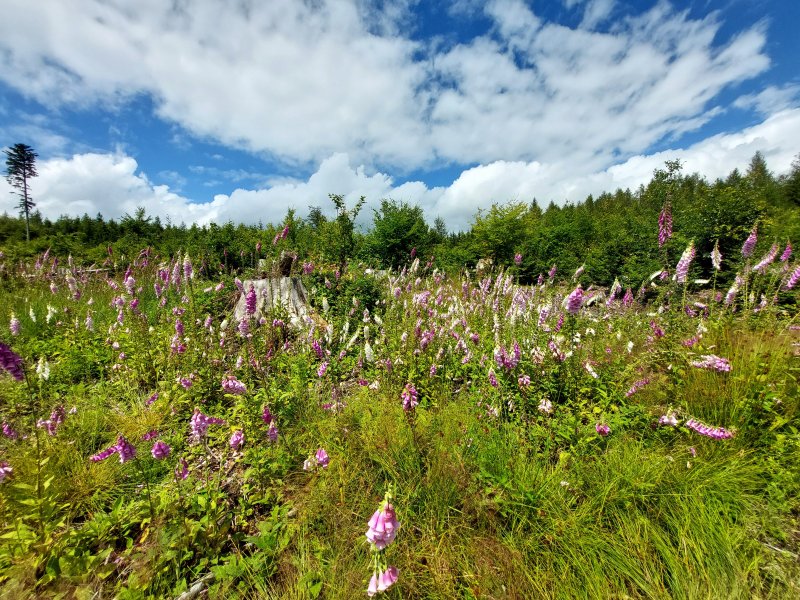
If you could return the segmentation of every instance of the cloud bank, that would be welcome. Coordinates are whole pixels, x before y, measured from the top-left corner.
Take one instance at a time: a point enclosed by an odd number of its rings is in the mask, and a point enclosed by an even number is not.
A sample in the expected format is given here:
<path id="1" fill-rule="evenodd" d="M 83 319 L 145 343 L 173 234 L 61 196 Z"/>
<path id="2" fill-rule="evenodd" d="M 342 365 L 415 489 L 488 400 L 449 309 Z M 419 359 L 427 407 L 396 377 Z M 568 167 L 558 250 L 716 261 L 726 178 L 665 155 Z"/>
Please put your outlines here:
<path id="1" fill-rule="evenodd" d="M 440 215 L 451 230 L 467 229 L 477 210 L 498 203 L 513 201 L 548 203 L 581 202 L 589 194 L 595 195 L 621 188 L 634 189 L 650 180 L 654 169 L 663 167 L 664 161 L 678 158 L 684 162 L 684 173 L 698 172 L 709 178 L 726 177 L 733 168 L 745 169 L 756 150 L 762 152 L 770 168 L 778 174 L 788 172 L 797 150 L 797 141 L 800 137 L 800 109 L 786 109 L 739 133 L 718 135 L 683 149 L 677 148 L 649 155 L 636 155 L 617 165 L 593 171 L 579 172 L 571 161 L 553 162 L 498 160 L 466 170 L 449 186 L 430 188 L 418 180 L 397 185 L 391 176 L 356 163 L 345 153 L 336 153 L 324 159 L 315 173 L 303 181 L 288 180 L 250 189 L 240 188 L 227 195 L 218 195 L 209 203 L 194 203 L 163 185 L 155 185 L 139 170 L 135 158 L 121 154 L 78 154 L 70 158 L 49 160 L 39 164 L 39 176 L 32 181 L 32 193 L 38 209 L 47 217 L 101 213 L 108 218 L 118 218 L 144 207 L 148 214 L 179 223 L 206 224 L 212 222 L 279 223 L 289 207 L 304 215 L 308 206 L 315 205 L 332 215 L 332 204 L 326 199 L 329 193 L 344 194 L 351 205 L 362 195 L 369 200 L 361 220 L 368 224 L 372 214 L 369 208 L 377 206 L 383 197 L 421 205 L 430 223 Z M 7 183 L 3 179 L 0 183 L 0 210 L 13 214 L 16 210 Z"/>
<path id="2" fill-rule="evenodd" d="M 728 40 L 717 40 L 722 25 L 716 12 L 698 20 L 662 1 L 640 14 L 624 14 L 613 0 L 570 1 L 565 4 L 583 15 L 577 28 L 546 21 L 522 0 L 495 0 L 461 3 L 490 22 L 489 30 L 468 39 L 414 38 L 414 2 L 380 2 L 367 0 L 167 2 L 160 0 L 36 0 L 6 0 L 0 25 L 0 79 L 27 96 L 51 107 L 115 107 L 143 94 L 153 99 L 157 116 L 201 138 L 271 157 L 286 164 L 320 165 L 338 152 L 346 154 L 356 164 L 406 172 L 449 164 L 490 164 L 498 161 L 556 163 L 568 157 L 595 170 L 644 151 L 654 143 L 699 128 L 720 110 L 714 103 L 720 93 L 764 72 L 769 67 L 764 24 L 752 25 Z M 777 100 L 774 93 L 751 101 L 760 105 Z"/>

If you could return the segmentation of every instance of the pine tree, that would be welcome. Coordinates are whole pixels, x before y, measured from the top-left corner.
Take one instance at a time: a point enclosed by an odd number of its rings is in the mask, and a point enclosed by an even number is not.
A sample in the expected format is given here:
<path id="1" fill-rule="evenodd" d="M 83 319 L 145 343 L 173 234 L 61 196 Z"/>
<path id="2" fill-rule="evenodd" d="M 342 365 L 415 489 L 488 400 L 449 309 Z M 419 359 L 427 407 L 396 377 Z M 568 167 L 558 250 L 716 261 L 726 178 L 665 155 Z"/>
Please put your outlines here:
<path id="1" fill-rule="evenodd" d="M 18 143 L 3 151 L 6 155 L 6 179 L 12 187 L 16 188 L 20 198 L 19 208 L 21 213 L 24 213 L 26 222 L 26 240 L 30 242 L 30 211 L 35 205 L 30 196 L 28 184 L 29 179 L 37 176 L 35 161 L 38 156 L 31 147 L 21 143 Z"/>

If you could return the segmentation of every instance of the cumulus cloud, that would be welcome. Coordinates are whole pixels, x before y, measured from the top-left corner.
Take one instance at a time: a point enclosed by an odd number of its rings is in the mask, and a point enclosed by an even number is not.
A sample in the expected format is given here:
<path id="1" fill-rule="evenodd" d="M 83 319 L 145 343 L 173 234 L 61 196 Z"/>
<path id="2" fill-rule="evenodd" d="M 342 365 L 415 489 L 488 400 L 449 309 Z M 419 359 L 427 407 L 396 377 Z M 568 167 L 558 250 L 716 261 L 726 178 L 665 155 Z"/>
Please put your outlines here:
<path id="1" fill-rule="evenodd" d="M 234 1 L 165 3 L 161 0 L 122 1 L 7 0 L 0 23 L 0 78 L 23 93 L 51 106 L 114 107 L 142 93 L 152 98 L 159 116 L 195 135 L 268 156 L 288 164 L 314 165 L 340 152 L 359 164 L 404 171 L 453 163 L 529 162 L 589 161 L 594 168 L 608 167 L 618 157 L 639 154 L 657 141 L 676 137 L 712 119 L 715 98 L 725 89 L 766 71 L 764 25 L 752 26 L 722 44 L 715 39 L 721 26 L 718 15 L 697 19 L 663 1 L 641 14 L 616 18 L 619 9 L 613 0 L 567 1 L 566 5 L 583 11 L 583 25 L 573 28 L 545 21 L 521 0 L 455 3 L 483 11 L 493 27 L 457 45 L 410 38 L 412 2 L 380 2 L 376 0 L 280 0 L 252 3 Z M 616 24 L 599 31 L 613 13 Z"/>
<path id="2" fill-rule="evenodd" d="M 175 222 L 206 224 L 212 222 L 279 223 L 289 207 L 304 215 L 308 206 L 319 206 L 330 215 L 333 207 L 326 197 L 331 193 L 344 195 L 351 206 L 363 195 L 369 203 L 361 215 L 361 224 L 368 224 L 382 197 L 420 205 L 430 222 L 440 215 L 451 230 L 467 229 L 477 211 L 494 203 L 537 201 L 543 206 L 552 201 L 558 204 L 583 201 L 587 195 L 623 188 L 635 189 L 650 180 L 654 169 L 663 167 L 666 160 L 681 159 L 686 173 L 697 172 L 709 178 L 725 177 L 734 168 L 745 169 L 756 151 L 760 151 L 773 171 L 779 174 L 790 170 L 800 136 L 800 109 L 786 109 L 741 132 L 714 136 L 686 148 L 675 148 L 654 154 L 634 156 L 618 165 L 592 170 L 567 160 L 550 162 L 501 160 L 467 169 L 450 186 L 430 188 L 418 180 L 397 184 L 391 176 L 359 164 L 345 153 L 334 154 L 322 161 L 317 170 L 306 181 L 286 180 L 256 189 L 239 188 L 228 194 L 217 195 L 211 203 L 194 203 L 165 186 L 153 184 L 132 157 L 121 154 L 80 154 L 69 158 L 44 161 L 39 165 L 39 176 L 32 181 L 32 192 L 38 208 L 47 217 L 102 213 L 107 217 L 118 218 L 143 206 L 148 214 Z M 0 182 L 0 210 L 16 214 L 15 203 L 6 182 Z"/>

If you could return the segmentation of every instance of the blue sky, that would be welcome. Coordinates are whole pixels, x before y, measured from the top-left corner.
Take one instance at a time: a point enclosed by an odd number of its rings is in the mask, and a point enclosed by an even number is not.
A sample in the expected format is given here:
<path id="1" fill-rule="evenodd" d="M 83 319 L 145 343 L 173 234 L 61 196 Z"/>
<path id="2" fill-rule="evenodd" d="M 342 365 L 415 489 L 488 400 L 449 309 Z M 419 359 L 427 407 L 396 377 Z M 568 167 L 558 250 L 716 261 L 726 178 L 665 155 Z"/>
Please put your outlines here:
<path id="1" fill-rule="evenodd" d="M 608 0 L 459 0 L 430 2 L 407 0 L 352 0 L 190 1 L 6 0 L 0 25 L 0 147 L 24 141 L 41 155 L 33 196 L 44 215 L 98 213 L 117 218 L 142 206 L 151 214 L 177 222 L 279 222 L 290 206 L 304 214 L 310 204 L 332 209 L 326 194 L 364 195 L 373 207 L 385 196 L 421 205 L 430 219 L 441 215 L 452 229 L 467 227 L 477 210 L 507 201 L 574 202 L 596 193 L 642 184 L 667 159 L 682 158 L 687 169 L 715 177 L 745 166 L 758 149 L 776 173 L 786 172 L 800 147 L 800 38 L 792 30 L 800 20 L 800 3 L 793 0 L 675 0 L 671 2 Z M 0 209 L 13 213 L 14 202 L 5 183 L 0 183 Z"/>

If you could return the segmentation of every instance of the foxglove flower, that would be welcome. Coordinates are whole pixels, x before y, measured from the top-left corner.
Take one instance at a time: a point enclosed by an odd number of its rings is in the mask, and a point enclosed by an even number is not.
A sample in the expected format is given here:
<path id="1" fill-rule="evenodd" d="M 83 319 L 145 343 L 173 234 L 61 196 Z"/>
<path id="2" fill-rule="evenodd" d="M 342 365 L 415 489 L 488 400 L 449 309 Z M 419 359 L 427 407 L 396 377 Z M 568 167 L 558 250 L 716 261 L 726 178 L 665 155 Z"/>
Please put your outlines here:
<path id="1" fill-rule="evenodd" d="M 630 287 L 628 287 L 623 297 L 622 303 L 624 307 L 628 308 L 633 305 L 634 297 L 632 291 Z"/>
<path id="2" fill-rule="evenodd" d="M 690 265 L 695 256 L 694 242 L 690 242 L 686 249 L 684 251 L 676 267 L 676 278 L 677 282 L 682 284 L 686 283 Z"/>
<path id="3" fill-rule="evenodd" d="M 669 414 L 663 415 L 659 418 L 658 424 L 660 425 L 673 427 L 677 426 L 679 422 L 675 414 L 670 412 Z"/>
<path id="4" fill-rule="evenodd" d="M 646 378 L 636 381 L 632 385 L 626 393 L 626 397 L 629 397 L 635 394 L 639 390 L 648 384 L 649 384 L 650 380 Z"/>
<path id="5" fill-rule="evenodd" d="M 376 550 L 382 550 L 392 543 L 400 526 L 393 507 L 388 501 L 384 500 L 380 508 L 373 514 L 368 523 L 368 529 L 365 535 L 370 543 L 374 546 Z"/>
<path id="6" fill-rule="evenodd" d="M 712 427 L 705 424 L 692 418 L 685 422 L 686 427 L 700 434 L 713 439 L 728 439 L 732 437 L 734 433 L 722 427 Z"/>
<path id="7" fill-rule="evenodd" d="M 611 431 L 610 427 L 606 424 L 602 423 L 596 423 L 595 427 L 596 431 L 599 435 L 604 437 L 609 435 Z"/>
<path id="8" fill-rule="evenodd" d="M 790 290 L 794 288 L 800 280 L 800 266 L 798 266 L 790 275 L 787 280 L 785 287 L 786 290 Z"/>
<path id="9" fill-rule="evenodd" d="M 276 442 L 278 438 L 279 434 L 278 429 L 274 421 L 270 423 L 267 434 L 270 441 L 272 442 Z"/>
<path id="10" fill-rule="evenodd" d="M 166 459 L 169 455 L 172 449 L 164 442 L 159 440 L 155 442 L 151 450 L 151 454 L 155 459 L 160 460 Z"/>
<path id="11" fill-rule="evenodd" d="M 265 405 L 262 410 L 262 414 L 261 416 L 262 420 L 265 424 L 269 424 L 273 422 L 273 416 L 268 406 L 266 405 Z"/>
<path id="12" fill-rule="evenodd" d="M 397 581 L 399 574 L 397 568 L 393 566 L 389 566 L 386 570 L 378 574 L 376 590 L 379 593 L 385 592 L 388 589 Z M 369 589 L 368 594 L 369 596 Z"/>
<path id="13" fill-rule="evenodd" d="M 498 381 L 495 373 L 493 369 L 490 369 L 489 373 L 488 374 L 488 380 L 491 386 L 494 387 L 498 387 Z"/>
<path id="14" fill-rule="evenodd" d="M 24 379 L 23 362 L 21 357 L 12 350 L 9 346 L 4 343 L 0 342 L 0 367 L 6 371 L 16 379 L 16 380 L 21 381 Z"/>
<path id="15" fill-rule="evenodd" d="M 0 482 L 4 481 L 5 478 L 13 472 L 13 468 L 5 461 L 0 461 Z"/>
<path id="16" fill-rule="evenodd" d="M 514 257 L 514 261 L 517 266 L 521 265 L 522 261 L 522 257 L 523 258 L 521 253 L 516 253 Z"/>
<path id="17" fill-rule="evenodd" d="M 718 240 L 717 240 L 711 254 L 712 265 L 715 270 L 719 271 L 721 268 L 721 263 L 722 257 L 721 253 L 719 249 L 719 244 Z"/>
<path id="18" fill-rule="evenodd" d="M 564 303 L 564 307 L 570 314 L 575 315 L 580 311 L 584 301 L 584 293 L 581 286 L 579 284 L 567 297 Z"/>
<path id="19" fill-rule="evenodd" d="M 240 429 L 234 432 L 231 437 L 229 441 L 229 446 L 234 450 L 239 450 L 244 443 L 244 432 Z"/>
<path id="20" fill-rule="evenodd" d="M 9 323 L 9 327 L 10 331 L 13 336 L 17 336 L 20 334 L 21 324 L 20 320 L 16 316 L 13 312 Z"/>
<path id="21" fill-rule="evenodd" d="M 244 383 L 240 382 L 235 376 L 231 375 L 226 375 L 223 379 L 221 383 L 222 387 L 226 393 L 234 395 L 241 395 L 246 393 L 247 389 Z"/>
<path id="22" fill-rule="evenodd" d="M 4 436 L 12 440 L 18 439 L 19 435 L 17 431 L 8 423 L 4 421 L 2 424 L 2 432 Z"/>
<path id="23" fill-rule="evenodd" d="M 318 465 L 323 468 L 327 468 L 329 464 L 330 459 L 328 454 L 323 448 L 319 448 L 315 454 L 315 458 Z"/>
<path id="24" fill-rule="evenodd" d="M 255 287 L 251 284 L 249 290 L 245 296 L 245 304 L 246 314 L 250 316 L 254 315 L 256 313 L 257 303 L 257 297 Z"/>
<path id="25" fill-rule="evenodd" d="M 410 382 L 405 385 L 401 395 L 403 410 L 407 412 L 418 405 L 418 393 L 414 385 Z"/>
<path id="26" fill-rule="evenodd" d="M 323 361 L 319 366 L 317 372 L 318 377 L 321 378 L 325 376 L 327 369 L 329 365 L 329 361 Z"/>
<path id="27" fill-rule="evenodd" d="M 789 259 L 792 253 L 792 247 L 790 242 L 787 242 L 787 244 L 784 251 L 783 252 L 780 257 L 780 261 L 786 263 Z"/>
<path id="28" fill-rule="evenodd" d="M 757 240 L 757 224 L 755 224 L 748 237 L 744 243 L 742 249 L 742 254 L 744 258 L 749 258 L 752 254 L 755 248 Z"/>
<path id="29" fill-rule="evenodd" d="M 777 256 L 779 249 L 778 245 L 775 243 L 773 243 L 769 251 L 762 259 L 758 264 L 753 267 L 754 271 L 758 272 L 763 273 L 769 265 L 774 261 Z"/>
<path id="30" fill-rule="evenodd" d="M 196 408 L 193 415 L 190 420 L 190 426 L 192 435 L 197 441 L 206 435 L 209 425 L 221 425 L 226 422 L 221 418 L 209 417 Z"/>
<path id="31" fill-rule="evenodd" d="M 672 227 L 673 223 L 672 220 L 671 207 L 668 201 L 666 202 L 661 210 L 658 223 L 659 227 L 658 237 L 659 247 L 663 247 L 667 240 L 672 237 Z"/>
<path id="32" fill-rule="evenodd" d="M 693 361 L 690 363 L 693 367 L 717 371 L 720 372 L 729 372 L 731 369 L 731 364 L 727 359 L 719 357 L 715 355 L 702 355 L 699 360 Z"/>
<path id="33" fill-rule="evenodd" d="M 545 414 L 552 414 L 553 410 L 553 405 L 551 401 L 546 398 L 542 398 L 537 408 L 541 412 Z"/>
<path id="34" fill-rule="evenodd" d="M 175 473 L 175 478 L 181 480 L 185 480 L 188 476 L 189 472 L 188 463 L 185 458 L 180 458 L 176 464 Z"/>

